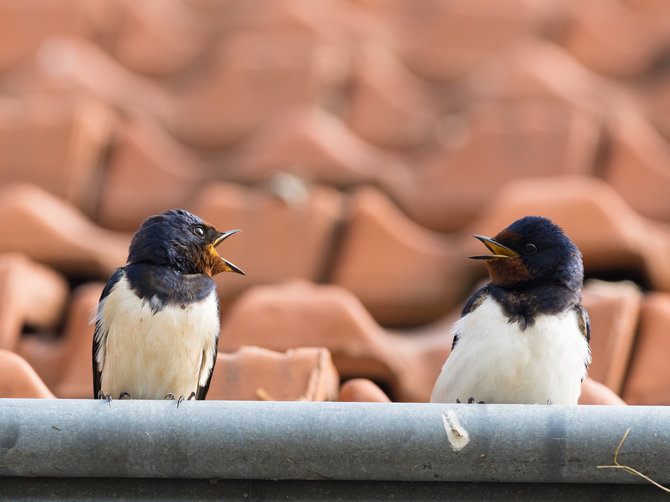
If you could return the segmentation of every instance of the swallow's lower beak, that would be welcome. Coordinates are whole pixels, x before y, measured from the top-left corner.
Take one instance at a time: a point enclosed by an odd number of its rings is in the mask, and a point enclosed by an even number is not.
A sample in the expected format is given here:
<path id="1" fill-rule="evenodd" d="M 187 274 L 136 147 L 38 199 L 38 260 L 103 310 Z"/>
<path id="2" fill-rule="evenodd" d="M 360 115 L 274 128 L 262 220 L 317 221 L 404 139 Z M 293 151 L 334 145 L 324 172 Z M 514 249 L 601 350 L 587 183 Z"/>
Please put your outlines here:
<path id="1" fill-rule="evenodd" d="M 246 275 L 245 272 L 227 260 L 222 258 L 220 259 L 223 263 L 222 267 L 218 270 L 223 271 L 228 271 L 237 273 L 242 275 Z"/>
<path id="2" fill-rule="evenodd" d="M 246 275 L 242 270 L 230 262 L 223 258 L 219 256 L 217 252 L 213 248 L 215 247 L 228 237 L 240 231 L 239 229 L 223 232 L 213 241 L 211 251 L 219 258 L 211 274 L 214 275 L 217 273 L 226 271 L 230 272 L 234 272 L 242 275 Z"/>
<path id="3" fill-rule="evenodd" d="M 491 251 L 492 255 L 482 255 L 470 256 L 471 259 L 481 259 L 486 260 L 502 258 L 512 258 L 517 257 L 520 255 L 511 249 L 501 244 L 490 238 L 478 235 L 474 235 L 472 236 L 484 243 L 485 246 Z"/>

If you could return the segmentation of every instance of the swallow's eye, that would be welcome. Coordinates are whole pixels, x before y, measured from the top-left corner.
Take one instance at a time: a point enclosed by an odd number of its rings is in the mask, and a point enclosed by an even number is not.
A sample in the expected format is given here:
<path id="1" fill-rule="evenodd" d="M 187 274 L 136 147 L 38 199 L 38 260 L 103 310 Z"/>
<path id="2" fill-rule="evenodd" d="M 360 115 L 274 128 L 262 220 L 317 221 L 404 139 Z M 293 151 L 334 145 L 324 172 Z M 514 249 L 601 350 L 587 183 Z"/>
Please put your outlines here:
<path id="1" fill-rule="evenodd" d="M 532 243 L 528 243 L 524 245 L 523 250 L 524 254 L 528 255 L 532 255 L 536 253 L 537 251 L 537 247 Z"/>
<path id="2" fill-rule="evenodd" d="M 192 230 L 195 235 L 199 237 L 203 237 L 205 235 L 205 231 L 203 226 L 201 225 L 195 225 Z"/>

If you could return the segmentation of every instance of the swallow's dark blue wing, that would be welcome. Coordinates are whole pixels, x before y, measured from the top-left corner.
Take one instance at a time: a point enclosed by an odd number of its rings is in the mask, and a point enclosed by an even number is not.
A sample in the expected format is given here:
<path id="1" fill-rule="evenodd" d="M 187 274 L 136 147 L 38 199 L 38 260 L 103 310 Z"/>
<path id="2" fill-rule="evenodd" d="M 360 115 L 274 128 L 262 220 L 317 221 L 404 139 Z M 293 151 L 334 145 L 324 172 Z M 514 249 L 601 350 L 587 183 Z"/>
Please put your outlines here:
<path id="1" fill-rule="evenodd" d="M 584 337 L 588 343 L 590 343 L 591 331 L 590 324 L 590 320 L 587 312 L 581 304 L 577 304 L 573 307 L 577 313 L 578 325 L 581 333 Z"/>
<path id="2" fill-rule="evenodd" d="M 98 394 L 101 388 L 101 372 L 102 368 L 97 365 L 96 356 L 104 345 L 106 336 L 105 328 L 101 319 L 101 312 L 104 301 L 118 281 L 124 276 L 124 266 L 116 270 L 111 276 L 102 292 L 98 306 L 98 310 L 95 319 L 96 320 L 93 341 L 92 359 L 94 392 L 94 399 L 98 397 Z"/>
<path id="3" fill-rule="evenodd" d="M 479 307 L 489 294 L 489 285 L 486 285 L 477 290 L 468 300 L 461 313 L 461 317 L 465 316 Z M 452 346 L 451 350 L 453 351 L 458 341 L 460 333 L 456 332 L 453 339 Z"/>
<path id="4" fill-rule="evenodd" d="M 590 343 L 591 332 L 590 321 L 588 314 L 584 307 L 580 304 L 576 304 L 574 307 L 575 311 L 576 311 L 580 330 L 582 334 L 586 339 Z"/>
<path id="5" fill-rule="evenodd" d="M 195 399 L 200 400 L 204 400 L 208 392 L 212 376 L 218 353 L 218 349 L 219 333 L 217 333 L 215 338 L 214 347 L 214 352 L 210 360 L 209 375 L 206 382 L 205 386 L 198 386 L 196 394 Z M 219 304 L 217 298 L 217 318 L 221 319 L 220 318 L 220 311 Z M 207 362 L 203 360 L 203 364 L 207 364 Z M 205 357 L 205 353 L 203 353 L 203 358 Z"/>

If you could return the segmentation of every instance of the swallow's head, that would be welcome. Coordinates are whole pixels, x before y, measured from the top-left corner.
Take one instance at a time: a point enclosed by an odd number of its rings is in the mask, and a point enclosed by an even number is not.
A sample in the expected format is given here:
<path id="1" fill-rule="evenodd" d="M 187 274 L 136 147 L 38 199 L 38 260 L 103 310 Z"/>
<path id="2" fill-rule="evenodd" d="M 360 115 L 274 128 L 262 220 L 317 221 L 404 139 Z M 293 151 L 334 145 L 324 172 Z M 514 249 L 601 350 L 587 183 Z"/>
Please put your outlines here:
<path id="1" fill-rule="evenodd" d="M 239 230 L 220 232 L 197 216 L 182 209 L 173 209 L 163 213 L 149 217 L 143 223 L 132 239 L 129 250 L 128 263 L 148 263 L 171 267 L 184 274 L 204 273 L 211 276 L 221 272 L 228 271 L 244 274 L 242 270 L 219 256 L 215 248 L 222 241 Z"/>
<path id="2" fill-rule="evenodd" d="M 564 233 L 562 229 L 547 218 L 536 216 L 526 216 L 516 221 L 492 238 L 475 235 L 489 250 L 492 254 L 472 256 L 471 258 L 485 260 L 491 280 L 494 284 L 505 287 L 521 287 L 532 286 L 541 282 L 551 282 L 565 286 L 576 292 L 580 292 L 583 281 L 583 265 L 580 251 Z"/>

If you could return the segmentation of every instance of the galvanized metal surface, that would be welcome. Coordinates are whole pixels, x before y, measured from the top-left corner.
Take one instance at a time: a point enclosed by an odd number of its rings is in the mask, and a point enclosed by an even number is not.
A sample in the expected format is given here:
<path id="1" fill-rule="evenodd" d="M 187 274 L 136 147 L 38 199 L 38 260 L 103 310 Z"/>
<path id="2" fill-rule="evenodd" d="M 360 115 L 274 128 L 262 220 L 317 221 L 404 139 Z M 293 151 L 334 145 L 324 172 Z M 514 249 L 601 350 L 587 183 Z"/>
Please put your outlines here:
<path id="1" fill-rule="evenodd" d="M 74 400 L 0 400 L 0 405 L 0 477 L 49 477 L 168 478 L 250 480 L 342 480 L 408 482 L 440 481 L 516 483 L 645 483 L 642 479 L 617 470 L 596 469 L 598 465 L 612 464 L 614 452 L 627 428 L 632 427 L 618 459 L 663 483 L 670 483 L 670 407 L 533 406 L 519 405 L 458 405 L 379 403 L 236 402 L 183 402 L 178 409 L 174 401 L 114 401 Z"/>

